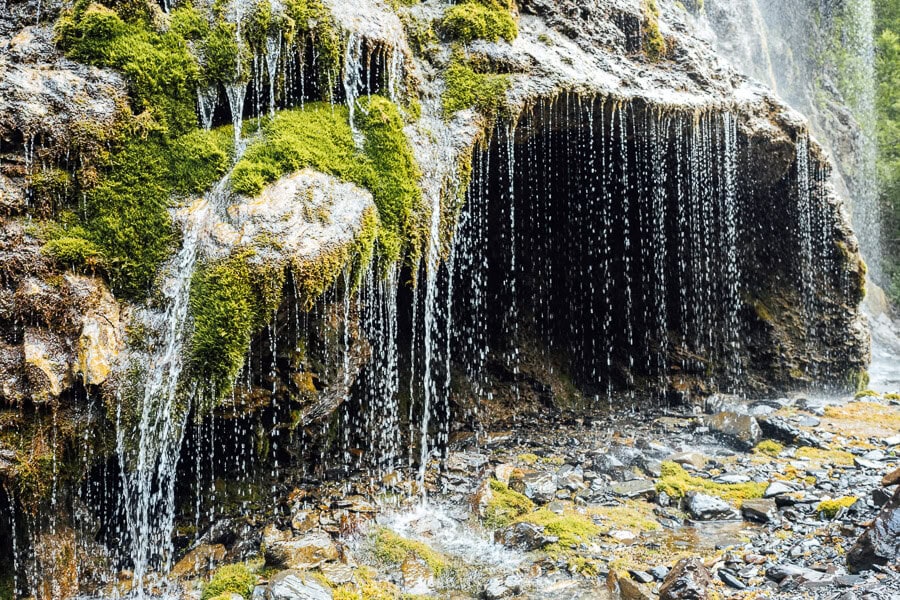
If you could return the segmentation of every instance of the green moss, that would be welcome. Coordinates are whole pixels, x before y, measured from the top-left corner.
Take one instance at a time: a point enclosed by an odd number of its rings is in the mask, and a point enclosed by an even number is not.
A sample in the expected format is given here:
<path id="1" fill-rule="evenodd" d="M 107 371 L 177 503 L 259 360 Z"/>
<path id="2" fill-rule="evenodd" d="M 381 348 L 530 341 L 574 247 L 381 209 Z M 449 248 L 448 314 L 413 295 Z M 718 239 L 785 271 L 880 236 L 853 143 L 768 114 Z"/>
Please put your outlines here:
<path id="1" fill-rule="evenodd" d="M 253 333 L 269 322 L 280 301 L 284 278 L 283 267 L 251 264 L 253 249 L 242 249 L 228 258 L 201 268 L 194 274 L 191 287 L 190 307 L 195 329 L 191 341 L 191 353 L 197 379 L 208 382 L 219 397 L 227 392 L 241 367 Z"/>
<path id="2" fill-rule="evenodd" d="M 784 450 L 784 446 L 776 441 L 768 439 L 759 442 L 754 449 L 754 453 L 762 454 L 773 457 L 777 456 Z"/>
<path id="3" fill-rule="evenodd" d="M 857 502 L 858 498 L 850 496 L 846 496 L 835 499 L 823 500 L 817 505 L 816 510 L 818 513 L 829 519 L 833 519 L 842 508 L 848 508 Z"/>
<path id="4" fill-rule="evenodd" d="M 201 600 L 210 600 L 225 593 L 236 593 L 249 600 L 256 582 L 256 578 L 245 564 L 239 563 L 238 564 L 226 565 L 216 570 L 211 580 L 203 586 Z"/>
<path id="5" fill-rule="evenodd" d="M 198 75 L 197 62 L 190 53 L 185 39 L 174 30 L 156 31 L 142 20 L 125 21 L 114 11 L 99 4 L 78 3 L 73 10 L 64 12 L 56 26 L 56 40 L 69 57 L 90 64 L 113 68 L 121 72 L 127 80 L 134 113 L 147 111 L 166 131 L 183 132 L 196 126 L 195 106 Z"/>
<path id="6" fill-rule="evenodd" d="M 518 36 L 518 28 L 516 22 L 507 5 L 502 4 L 496 0 L 465 0 L 464 2 L 448 7 L 444 14 L 440 27 L 442 32 L 453 40 L 467 43 L 480 39 L 494 42 L 502 40 L 511 42 Z"/>
<path id="7" fill-rule="evenodd" d="M 362 152 L 357 148 L 349 125 L 347 108 L 321 103 L 310 103 L 303 109 L 281 111 L 273 118 L 263 122 L 261 138 L 249 147 L 234 169 L 231 180 L 233 189 L 242 194 L 257 195 L 265 185 L 285 174 L 307 166 L 357 184 L 371 191 L 381 220 L 378 242 L 383 255 L 390 260 L 396 260 L 409 250 L 416 251 L 423 242 L 417 218 L 421 204 L 421 192 L 418 186 L 420 173 L 403 130 L 403 121 L 395 105 L 383 97 L 373 96 L 359 100 L 358 126 L 364 137 Z"/>
<path id="8" fill-rule="evenodd" d="M 588 515 L 580 513 L 570 508 L 566 508 L 562 514 L 558 514 L 545 508 L 541 508 L 519 518 L 518 521 L 530 523 L 544 527 L 547 535 L 555 536 L 559 538 L 558 542 L 546 548 L 549 555 L 563 553 L 569 549 L 588 542 L 602 533 L 602 529 Z"/>
<path id="9" fill-rule="evenodd" d="M 420 559 L 430 567 L 436 576 L 440 576 L 450 568 L 447 558 L 434 550 L 424 543 L 402 537 L 387 528 L 379 528 L 373 534 L 372 541 L 374 554 L 377 559 L 391 565 L 399 566 L 410 556 Z"/>
<path id="10" fill-rule="evenodd" d="M 691 475 L 682 467 L 676 463 L 667 461 L 662 464 L 661 475 L 656 487 L 658 492 L 664 492 L 673 498 L 680 498 L 690 491 L 697 491 L 718 496 L 724 499 L 739 504 L 746 499 L 761 498 L 768 484 L 761 482 L 751 482 L 736 484 L 719 484 L 707 479 Z"/>
<path id="11" fill-rule="evenodd" d="M 644 16 L 642 32 L 643 34 L 643 48 L 645 53 L 651 61 L 655 62 L 661 60 L 666 54 L 668 50 L 666 42 L 659 29 L 659 9 L 655 0 L 644 0 L 643 7 Z"/>
<path id="12" fill-rule="evenodd" d="M 412 151 L 403 129 L 403 121 L 395 105 L 385 98 L 378 96 L 371 96 L 360 100 L 357 124 L 365 137 L 364 150 L 376 176 L 366 185 L 372 192 L 374 200 L 378 208 L 382 227 L 379 244 L 388 260 L 397 260 L 408 248 L 416 252 L 424 242 L 415 218 L 421 207 L 421 191 L 418 184 L 421 174 L 413 156 Z"/>
<path id="13" fill-rule="evenodd" d="M 808 447 L 803 446 L 797 449 L 795 456 L 799 459 L 804 459 L 809 460 L 820 467 L 824 465 L 843 466 L 852 466 L 854 463 L 854 457 L 851 453 L 840 450 L 831 450 Z"/>
<path id="14" fill-rule="evenodd" d="M 879 393 L 873 390 L 869 389 L 858 391 L 855 395 L 855 399 L 859 400 L 859 399 L 863 398 L 872 397 L 880 397 Z"/>
<path id="15" fill-rule="evenodd" d="M 617 506 L 592 507 L 588 510 L 589 514 L 601 520 L 610 530 L 621 529 L 642 532 L 659 530 L 663 528 L 654 516 L 654 505 L 643 501 L 631 500 Z"/>
<path id="16" fill-rule="evenodd" d="M 491 528 L 498 528 L 506 526 L 519 517 L 533 510 L 535 505 L 529 498 L 511 489 L 505 484 L 499 481 L 490 480 L 491 497 L 485 510 L 484 524 Z"/>
<path id="17" fill-rule="evenodd" d="M 442 105 L 445 117 L 450 117 L 455 112 L 469 108 L 474 108 L 486 116 L 491 117 L 497 114 L 505 104 L 507 92 L 511 84 L 510 75 L 477 72 L 461 52 L 455 51 L 444 75 L 445 81 L 445 87 L 442 97 Z"/>

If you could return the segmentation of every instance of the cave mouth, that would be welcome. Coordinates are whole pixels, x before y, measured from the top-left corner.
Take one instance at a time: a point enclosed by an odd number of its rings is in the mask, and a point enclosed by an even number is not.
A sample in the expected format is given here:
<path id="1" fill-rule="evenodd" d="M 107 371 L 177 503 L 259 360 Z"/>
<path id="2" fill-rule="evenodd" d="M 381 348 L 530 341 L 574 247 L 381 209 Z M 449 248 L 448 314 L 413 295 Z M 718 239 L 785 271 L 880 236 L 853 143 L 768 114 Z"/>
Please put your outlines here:
<path id="1" fill-rule="evenodd" d="M 474 160 L 472 180 L 457 232 L 453 289 L 453 357 L 458 371 L 487 380 L 500 368 L 517 375 L 543 361 L 555 360 L 584 395 L 598 400 L 619 392 L 664 400 L 691 391 L 741 392 L 765 379 L 772 362 L 760 352 L 768 324 L 760 316 L 759 303 L 777 292 L 781 298 L 804 306 L 797 336 L 812 338 L 819 307 L 814 306 L 819 287 L 831 284 L 830 266 L 835 262 L 831 214 L 818 201 L 826 173 L 803 155 L 775 181 L 765 181 L 752 143 L 742 132 L 738 116 L 729 110 L 661 108 L 641 102 L 568 94 L 534 104 L 514 125 L 500 123 Z M 798 143 L 798 156 L 809 148 Z"/>

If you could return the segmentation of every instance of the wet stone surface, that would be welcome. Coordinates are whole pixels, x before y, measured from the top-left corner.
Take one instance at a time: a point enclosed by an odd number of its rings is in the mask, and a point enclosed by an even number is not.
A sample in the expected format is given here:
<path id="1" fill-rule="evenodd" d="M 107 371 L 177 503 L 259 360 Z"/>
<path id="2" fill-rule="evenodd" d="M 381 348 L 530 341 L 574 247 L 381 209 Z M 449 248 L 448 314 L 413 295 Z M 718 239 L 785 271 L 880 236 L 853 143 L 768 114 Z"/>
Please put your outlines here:
<path id="1" fill-rule="evenodd" d="M 709 424 L 717 421 L 682 408 L 615 419 L 599 414 L 585 422 L 557 414 L 551 426 L 520 426 L 516 437 L 483 433 L 459 437 L 442 466 L 434 459 L 421 486 L 413 471 L 400 470 L 333 484 L 319 482 L 295 489 L 283 504 L 290 509 L 258 533 L 266 551 L 250 558 L 263 597 L 278 598 L 301 592 L 311 598 L 400 598 L 404 593 L 437 598 L 667 598 L 811 598 L 853 600 L 895 599 L 900 586 L 898 567 L 898 448 L 890 439 L 900 432 L 900 407 L 878 397 L 817 403 L 814 415 L 805 399 L 780 399 L 764 417 L 789 432 L 776 439 L 763 436 L 752 446 L 742 446 Z M 186 568 L 181 583 L 186 597 L 198 598 L 205 574 Z M 231 551 L 216 546 L 215 562 Z M 738 421 L 750 424 L 752 405 Z M 734 407 L 727 407 L 729 422 L 735 422 Z M 870 421 L 876 408 L 879 422 Z"/>

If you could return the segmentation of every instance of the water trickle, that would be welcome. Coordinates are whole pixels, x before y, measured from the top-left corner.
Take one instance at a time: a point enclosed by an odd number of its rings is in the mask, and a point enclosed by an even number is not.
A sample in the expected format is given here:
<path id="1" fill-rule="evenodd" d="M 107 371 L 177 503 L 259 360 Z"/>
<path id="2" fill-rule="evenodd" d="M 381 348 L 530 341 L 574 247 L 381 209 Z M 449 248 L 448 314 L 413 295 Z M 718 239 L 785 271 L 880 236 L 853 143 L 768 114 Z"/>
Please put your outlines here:
<path id="1" fill-rule="evenodd" d="M 282 34 L 279 29 L 277 35 L 267 37 L 266 42 L 266 52 L 265 57 L 269 83 L 269 115 L 274 118 L 276 103 L 275 99 L 276 95 L 276 79 L 282 44 Z"/>
<path id="2" fill-rule="evenodd" d="M 362 36 L 354 32 L 349 35 L 346 45 L 343 73 L 343 84 L 346 102 L 348 108 L 350 125 L 357 145 L 362 145 L 362 137 L 355 125 L 354 115 L 357 108 L 357 102 L 363 86 L 362 78 L 364 73 L 363 64 L 363 40 Z"/>
<path id="3" fill-rule="evenodd" d="M 231 112 L 234 131 L 234 141 L 236 149 L 240 149 L 241 145 L 243 120 L 243 109 L 247 88 L 247 83 L 238 83 L 225 84 L 225 89 Z"/>
<path id="4" fill-rule="evenodd" d="M 218 86 L 213 85 L 203 88 L 198 88 L 197 92 L 198 96 L 198 110 L 200 117 L 201 125 L 203 129 L 209 131 L 212 127 L 215 109 L 218 103 Z"/>

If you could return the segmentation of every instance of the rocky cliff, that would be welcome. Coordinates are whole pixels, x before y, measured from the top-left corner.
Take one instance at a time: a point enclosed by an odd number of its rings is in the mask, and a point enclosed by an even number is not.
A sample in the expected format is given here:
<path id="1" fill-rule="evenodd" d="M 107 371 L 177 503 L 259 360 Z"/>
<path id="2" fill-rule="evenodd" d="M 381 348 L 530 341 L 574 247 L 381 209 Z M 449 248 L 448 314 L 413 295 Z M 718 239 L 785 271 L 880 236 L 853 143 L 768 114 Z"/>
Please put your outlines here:
<path id="1" fill-rule="evenodd" d="M 866 272 L 827 158 L 802 115 L 719 59 L 681 3 L 653 0 L 408 2 L 340 1 L 34 3 L 9 0 L 0 27 L 0 181 L 2 282 L 0 372 L 2 495 L 20 517 L 0 526 L 0 540 L 19 544 L 2 569 L 16 576 L 17 592 L 43 595 L 65 578 L 63 595 L 108 584 L 116 567 L 134 569 L 138 585 L 149 572 L 169 569 L 183 548 L 193 485 L 198 502 L 265 509 L 257 492 L 283 477 L 338 475 L 334 470 L 422 463 L 452 432 L 513 413 L 588 405 L 601 397 L 685 400 L 723 391 L 756 396 L 806 388 L 855 389 L 865 380 L 869 338 L 859 312 Z M 78 548 L 58 570 L 41 569 L 53 535 Z"/>

